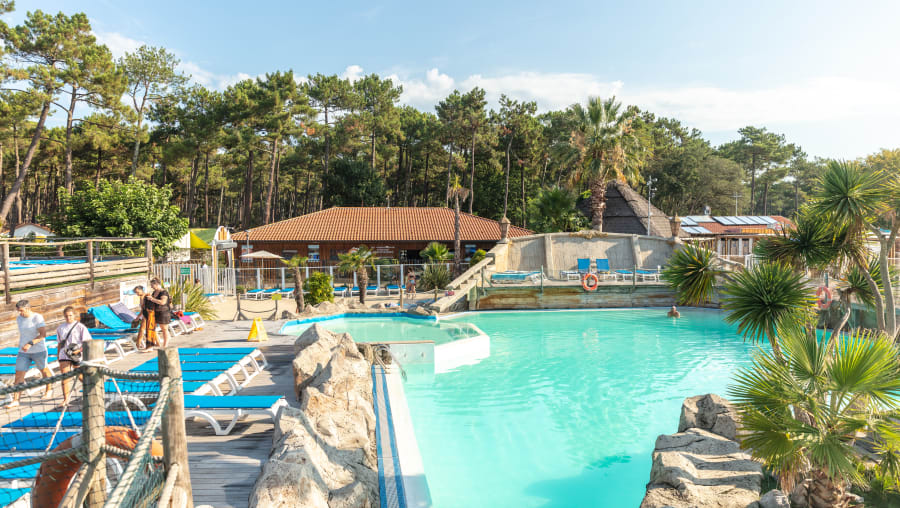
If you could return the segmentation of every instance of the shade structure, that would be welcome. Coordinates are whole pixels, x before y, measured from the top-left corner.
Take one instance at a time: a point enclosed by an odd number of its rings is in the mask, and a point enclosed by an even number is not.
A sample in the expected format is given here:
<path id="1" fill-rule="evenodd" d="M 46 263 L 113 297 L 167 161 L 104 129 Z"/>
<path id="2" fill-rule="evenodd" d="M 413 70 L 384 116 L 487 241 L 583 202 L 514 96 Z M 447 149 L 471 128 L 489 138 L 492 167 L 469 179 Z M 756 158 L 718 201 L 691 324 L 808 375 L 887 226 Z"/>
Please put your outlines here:
<path id="1" fill-rule="evenodd" d="M 242 255 L 241 258 L 246 259 L 283 259 L 282 257 L 270 252 L 264 250 L 260 250 L 249 254 Z"/>

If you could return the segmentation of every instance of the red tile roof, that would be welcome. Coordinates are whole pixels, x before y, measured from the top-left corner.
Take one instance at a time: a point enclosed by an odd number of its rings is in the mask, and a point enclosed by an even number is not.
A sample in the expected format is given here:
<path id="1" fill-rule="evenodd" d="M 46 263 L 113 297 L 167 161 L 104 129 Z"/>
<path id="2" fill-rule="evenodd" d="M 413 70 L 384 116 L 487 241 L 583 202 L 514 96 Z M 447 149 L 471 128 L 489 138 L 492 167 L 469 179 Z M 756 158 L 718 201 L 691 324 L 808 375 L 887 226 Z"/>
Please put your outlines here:
<path id="1" fill-rule="evenodd" d="M 762 224 L 744 225 L 727 225 L 713 221 L 711 222 L 697 222 L 697 226 L 703 227 L 714 234 L 754 234 L 769 235 L 773 234 L 777 231 L 771 227 Z M 782 216 L 773 215 L 769 217 L 779 222 L 782 228 L 793 226 L 793 223 L 788 219 Z"/>
<path id="2" fill-rule="evenodd" d="M 250 241 L 301 241 L 334 242 L 400 241 L 454 241 L 454 211 L 448 208 L 432 207 L 335 207 L 309 214 L 250 229 Z M 500 237 L 499 222 L 465 213 L 461 213 L 461 241 L 498 241 Z M 530 235 L 532 231 L 510 225 L 509 237 Z M 245 232 L 236 232 L 231 238 L 236 241 L 246 240 Z"/>

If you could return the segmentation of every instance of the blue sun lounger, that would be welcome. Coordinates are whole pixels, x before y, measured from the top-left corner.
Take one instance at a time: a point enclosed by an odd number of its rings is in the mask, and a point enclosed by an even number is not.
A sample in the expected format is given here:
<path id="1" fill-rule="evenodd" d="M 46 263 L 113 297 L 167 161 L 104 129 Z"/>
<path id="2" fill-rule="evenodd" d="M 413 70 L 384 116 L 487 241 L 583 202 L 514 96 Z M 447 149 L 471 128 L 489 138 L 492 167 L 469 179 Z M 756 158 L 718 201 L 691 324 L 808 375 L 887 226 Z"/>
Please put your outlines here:
<path id="1" fill-rule="evenodd" d="M 348 291 L 348 287 L 346 286 L 333 286 L 334 295 L 337 296 L 347 296 Z"/>
<path id="2" fill-rule="evenodd" d="M 0 488 L 0 506 L 7 506 L 11 505 L 18 500 L 30 494 L 32 488 Z M 39 467 L 39 464 L 34 465 Z M 15 459 L 19 460 L 20 458 Z"/>
<path id="3" fill-rule="evenodd" d="M 101 305 L 103 306 L 92 307 L 88 309 L 89 313 L 92 314 L 97 321 L 114 332 L 125 333 L 135 333 L 139 330 L 131 327 L 130 323 L 126 323 L 118 317 L 108 305 Z"/>
<path id="4" fill-rule="evenodd" d="M 616 276 L 622 278 L 622 280 L 630 279 L 634 277 L 634 273 L 630 270 L 618 269 L 619 270 L 615 270 Z"/>
<path id="5" fill-rule="evenodd" d="M 121 302 L 117 302 L 109 305 L 110 309 L 124 322 L 129 323 L 133 323 L 139 316 L 138 314 L 132 311 L 126 306 Z"/>
<path id="6" fill-rule="evenodd" d="M 396 291 L 398 296 L 399 296 L 401 289 L 402 288 L 398 285 L 394 284 L 390 284 L 385 286 L 386 291 L 388 296 L 391 296 L 392 292 Z"/>
<path id="7" fill-rule="evenodd" d="M 366 288 L 366 294 L 369 295 L 373 295 L 377 296 L 379 289 L 377 285 L 368 285 Z"/>
<path id="8" fill-rule="evenodd" d="M 609 260 L 608 258 L 597 258 L 595 261 L 596 265 L 596 269 L 597 275 L 606 278 L 611 278 L 615 279 L 615 275 L 611 271 Z"/>
<path id="9" fill-rule="evenodd" d="M 7 490 L 16 489 L 20 487 L 19 480 L 25 485 L 30 485 L 36 476 L 41 465 L 40 463 L 8 469 L 0 471 L 0 481 L 12 488 Z M 32 457 L 14 456 L 16 457 L 0 457 L 0 464 L 4 464 Z M 0 506 L 6 506 L 12 501 L 6 501 L 1 492 L 0 494 Z"/>
<path id="10" fill-rule="evenodd" d="M 105 392 L 108 394 L 115 394 L 119 393 L 128 394 L 147 394 L 155 397 L 158 393 L 159 389 L 159 382 L 119 381 L 115 383 L 108 380 L 105 384 Z M 204 381 L 182 381 L 182 388 L 185 393 L 191 393 L 201 389 L 210 383 Z M 115 386 L 118 385 L 118 392 Z"/>
<path id="11" fill-rule="evenodd" d="M 221 347 L 223 348 L 179 348 L 179 354 L 182 359 L 189 360 L 198 355 L 226 355 L 239 354 L 248 356 L 256 360 L 260 367 L 266 368 L 268 364 L 262 352 L 257 348 L 243 348 L 239 347 L 233 348 Z"/>
<path id="12" fill-rule="evenodd" d="M 67 439 L 79 433 L 80 432 L 59 431 L 54 438 L 53 432 L 29 431 L 17 431 L 15 432 L 0 432 L 0 453 L 5 455 L 20 454 L 31 454 L 36 451 L 43 452 L 48 448 L 52 449 Z"/>
<path id="13" fill-rule="evenodd" d="M 238 421 L 251 414 L 262 414 L 270 416 L 274 422 L 280 408 L 288 404 L 283 396 L 253 396 L 237 395 L 231 396 L 185 395 L 184 400 L 185 418 L 200 418 L 208 422 L 212 427 L 217 435 L 226 435 L 230 433 Z M 223 428 L 215 417 L 219 415 L 230 416 L 232 420 Z"/>
<path id="14" fill-rule="evenodd" d="M 4 429 L 39 428 L 55 428 L 62 414 L 61 428 L 83 427 L 82 412 L 68 412 L 64 414 L 60 412 L 35 412 L 18 419 L 3 426 Z M 106 411 L 105 416 L 106 426 L 131 426 L 127 411 Z M 143 425 L 149 420 L 151 411 L 130 411 L 136 425 Z"/>
<path id="15" fill-rule="evenodd" d="M 531 282 L 535 282 L 539 279 L 541 272 L 539 271 L 507 271 L 491 274 L 491 281 L 497 283 L 514 283 L 523 282 L 529 279 Z"/>

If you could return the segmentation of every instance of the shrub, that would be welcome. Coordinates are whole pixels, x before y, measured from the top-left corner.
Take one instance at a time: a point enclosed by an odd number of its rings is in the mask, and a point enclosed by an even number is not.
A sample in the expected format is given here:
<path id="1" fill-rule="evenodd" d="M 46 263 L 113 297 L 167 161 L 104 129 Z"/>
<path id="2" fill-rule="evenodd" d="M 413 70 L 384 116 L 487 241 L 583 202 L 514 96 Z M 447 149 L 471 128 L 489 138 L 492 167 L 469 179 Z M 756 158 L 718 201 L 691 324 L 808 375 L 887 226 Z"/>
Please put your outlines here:
<path id="1" fill-rule="evenodd" d="M 419 282 L 421 289 L 426 290 L 434 290 L 435 300 L 438 298 L 438 291 L 447 286 L 451 281 L 450 271 L 446 265 L 442 264 L 428 264 L 425 268 Z"/>
<path id="2" fill-rule="evenodd" d="M 304 282 L 304 288 L 308 293 L 305 298 L 305 302 L 310 305 L 315 305 L 324 301 L 334 302 L 334 292 L 332 286 L 332 279 L 328 274 L 321 272 L 316 272 L 311 274 Z"/>
<path id="3" fill-rule="evenodd" d="M 662 278 L 677 292 L 679 304 L 684 305 L 697 305 L 710 301 L 713 295 L 716 276 L 719 272 L 714 266 L 714 256 L 711 250 L 692 244 L 687 244 L 681 249 L 677 250 L 669 260 L 668 265 L 662 272 Z"/>
<path id="4" fill-rule="evenodd" d="M 203 286 L 185 280 L 183 281 L 174 283 L 169 289 L 170 296 L 172 300 L 172 307 L 180 306 L 183 294 L 185 304 L 182 310 L 185 312 L 196 312 L 205 320 L 217 319 L 217 313 L 209 299 L 205 296 Z"/>
<path id="5" fill-rule="evenodd" d="M 473 265 L 485 259 L 487 252 L 482 249 L 477 249 L 472 255 L 470 259 L 470 264 Z"/>

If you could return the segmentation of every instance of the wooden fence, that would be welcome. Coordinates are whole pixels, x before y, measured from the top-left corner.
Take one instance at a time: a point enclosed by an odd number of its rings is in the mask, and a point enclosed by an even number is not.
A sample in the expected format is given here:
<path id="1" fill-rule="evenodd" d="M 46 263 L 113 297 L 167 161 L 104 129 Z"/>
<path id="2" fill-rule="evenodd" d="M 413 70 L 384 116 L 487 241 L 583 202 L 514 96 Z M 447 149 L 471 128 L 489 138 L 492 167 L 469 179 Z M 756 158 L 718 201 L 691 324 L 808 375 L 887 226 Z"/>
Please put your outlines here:
<path id="1" fill-rule="evenodd" d="M 81 240 L 30 242 L 0 242 L 0 261 L 2 268 L 0 275 L 0 287 L 4 292 L 5 303 L 9 304 L 12 300 L 11 292 L 61 284 L 85 282 L 93 289 L 97 279 L 143 273 L 148 275 L 152 266 L 152 238 L 94 238 Z M 10 246 L 55 246 L 59 246 L 85 244 L 84 262 L 78 263 L 50 264 L 12 270 L 10 264 Z M 140 242 L 144 242 L 145 257 L 116 257 L 112 259 L 98 260 L 94 252 L 95 243 Z"/>

